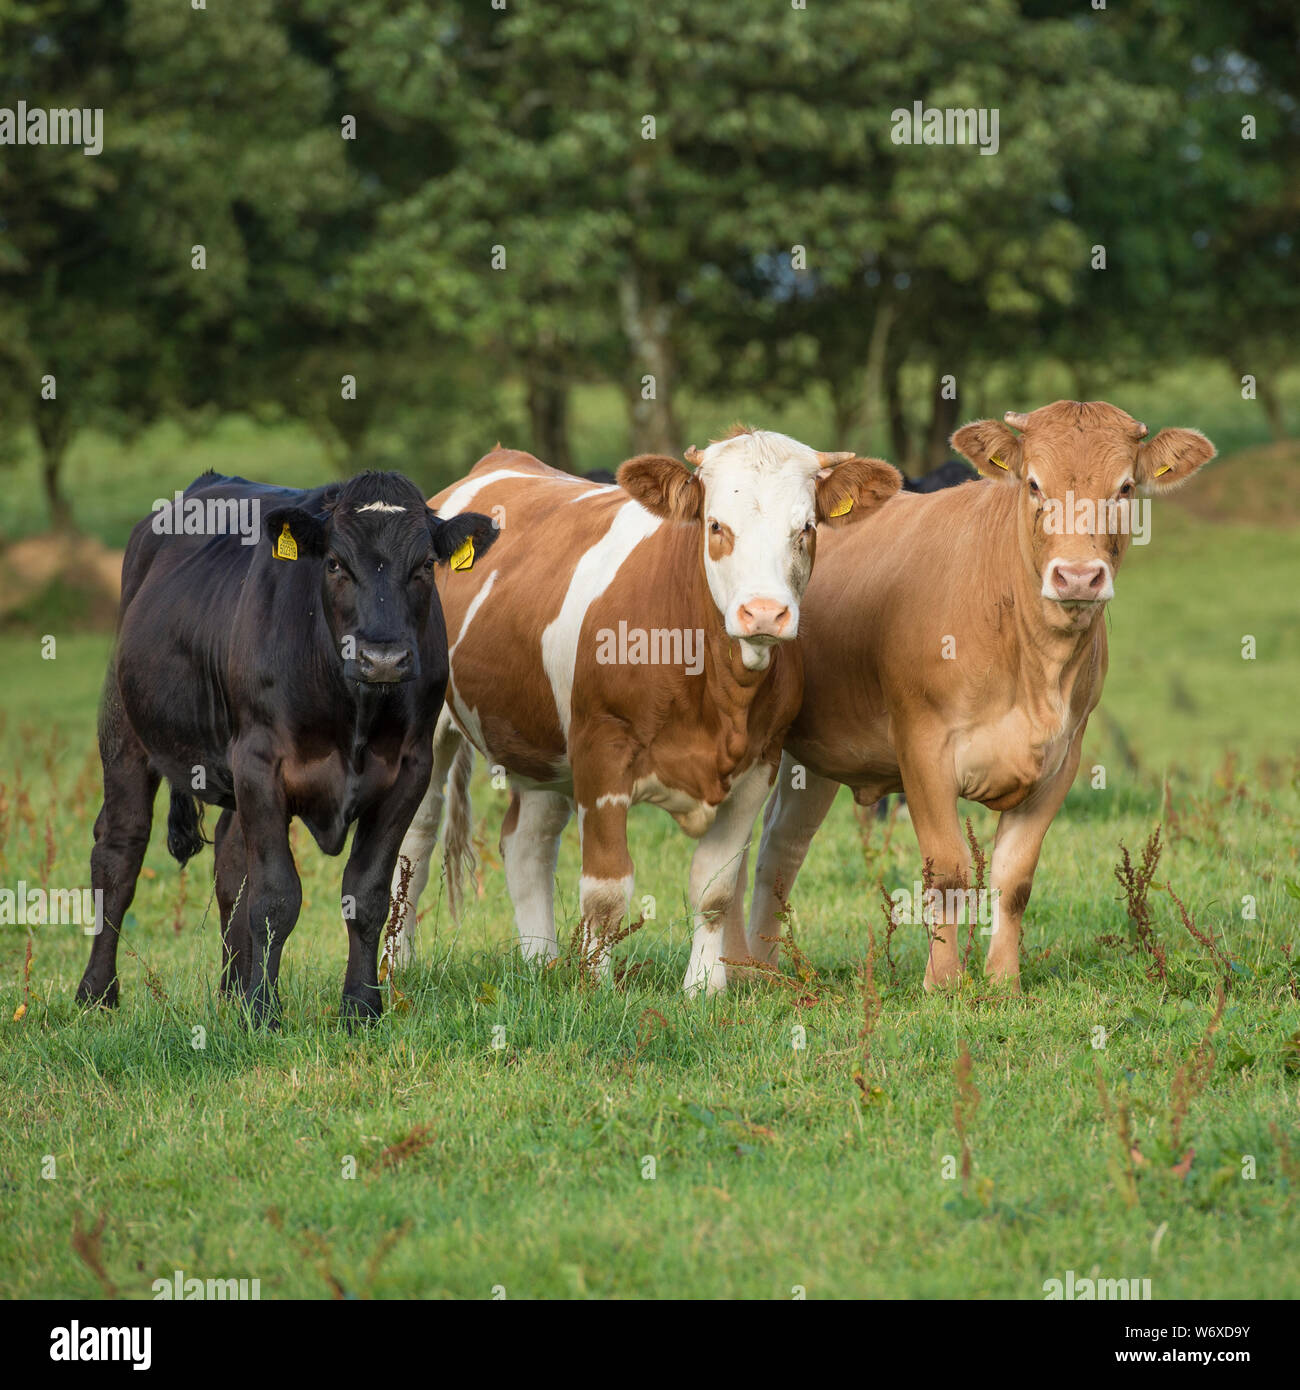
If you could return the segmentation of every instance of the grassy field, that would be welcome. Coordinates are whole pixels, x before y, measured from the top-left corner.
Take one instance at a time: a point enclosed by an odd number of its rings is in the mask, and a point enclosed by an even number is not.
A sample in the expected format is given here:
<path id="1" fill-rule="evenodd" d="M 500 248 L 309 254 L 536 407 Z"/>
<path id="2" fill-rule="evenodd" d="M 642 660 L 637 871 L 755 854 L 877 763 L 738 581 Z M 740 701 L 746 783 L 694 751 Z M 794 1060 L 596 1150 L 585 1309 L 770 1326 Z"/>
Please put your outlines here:
<path id="1" fill-rule="evenodd" d="M 909 823 L 862 820 L 842 793 L 793 893 L 795 941 L 778 979 L 691 1004 L 679 994 L 690 941 L 684 898 L 690 844 L 660 812 L 636 807 L 630 822 L 639 893 L 654 896 L 657 913 L 619 949 L 618 981 L 594 988 L 569 964 L 536 975 L 521 964 L 494 844 L 505 797 L 477 781 L 482 890 L 457 930 L 431 885 L 418 964 L 395 981 L 407 1004 L 353 1036 L 336 1019 L 347 939 L 337 911 L 341 869 L 295 827 L 305 906 L 284 958 L 285 1031 L 254 1035 L 216 994 L 219 949 L 209 850 L 180 875 L 156 832 L 124 938 L 120 1010 L 82 1014 L 71 1001 L 90 944 L 77 928 L 0 924 L 0 1294 L 148 1298 L 159 1277 L 259 1279 L 262 1298 L 364 1296 L 789 1297 L 916 1296 L 1041 1298 L 1049 1278 L 1150 1278 L 1154 1298 L 1296 1297 L 1300 1289 L 1294 1254 L 1300 1170 L 1300 751 L 1296 736 L 1295 531 L 1157 507 L 1152 545 L 1130 550 L 1110 613 L 1112 670 L 1075 788 L 1047 841 L 1027 922 L 1023 998 L 1007 999 L 982 983 L 977 936 L 968 985 L 948 997 L 922 993 L 923 929 L 904 926 L 887 942 L 879 889 L 910 888 L 921 871 Z M 110 642 L 54 602 L 0 632 L 0 885 L 84 886 L 99 788 L 93 716 Z M 130 450 L 82 440 L 69 465 L 79 517 L 101 540 L 117 545 L 151 500 L 208 466 L 295 483 L 319 476 L 320 457 L 305 436 L 229 421 L 197 446 L 164 429 Z M 1124 398 L 1153 424 L 1199 424 L 1226 448 L 1261 444 L 1261 432 L 1227 382 L 1190 372 Z M 1137 856 L 1158 823 L 1165 839 L 1150 898 L 1156 955 L 1138 947 L 1114 871 L 1123 843 Z M 616 458 L 621 424 L 608 401 L 580 415 L 584 467 Z M 13 538 L 43 525 L 26 463 L 0 502 L 0 534 Z M 577 836 L 570 830 L 559 866 L 562 941 L 576 921 Z M 813 437 L 823 416 L 814 402 L 762 420 Z M 974 408 L 1023 407 L 1070 391 L 1063 381 Z M 987 850 L 996 818 L 972 805 L 972 827 Z M 1211 946 L 1192 936 L 1167 885 Z M 699 415 L 701 438 L 727 423 Z"/>

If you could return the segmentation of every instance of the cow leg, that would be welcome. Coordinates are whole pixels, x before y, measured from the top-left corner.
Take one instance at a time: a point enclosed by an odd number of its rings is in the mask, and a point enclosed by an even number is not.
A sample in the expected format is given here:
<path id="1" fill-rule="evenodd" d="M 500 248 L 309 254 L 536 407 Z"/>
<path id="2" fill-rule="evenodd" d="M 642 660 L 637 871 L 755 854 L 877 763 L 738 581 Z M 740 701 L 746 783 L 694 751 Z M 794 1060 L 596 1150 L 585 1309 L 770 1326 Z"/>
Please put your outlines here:
<path id="1" fill-rule="evenodd" d="M 985 971 L 988 978 L 1005 982 L 1013 992 L 1019 993 L 1019 969 L 1022 920 L 1031 895 L 1033 879 L 1045 835 L 1074 781 L 1080 759 L 1083 731 L 1080 727 L 1056 776 L 1038 786 L 1019 806 L 1000 814 L 995 840 L 991 872 L 991 885 L 995 895 L 994 929 L 989 942 Z"/>
<path id="2" fill-rule="evenodd" d="M 235 812 L 225 809 L 219 818 L 214 835 L 214 854 L 216 866 L 215 890 L 218 903 L 222 937 L 222 968 L 220 992 L 230 997 L 242 997 L 247 987 L 251 942 L 248 920 L 247 860 L 242 828 Z"/>
<path id="3" fill-rule="evenodd" d="M 628 912 L 634 886 L 634 867 L 628 851 L 626 829 L 630 795 L 625 791 L 587 790 L 574 778 L 581 846 L 581 871 L 579 891 L 581 921 L 587 931 L 587 953 L 602 975 L 607 974 L 611 963 L 603 940 L 617 928 Z"/>
<path id="4" fill-rule="evenodd" d="M 805 771 L 806 783 L 800 790 L 792 786 L 796 764 L 788 754 L 783 754 L 777 778 L 777 791 L 767 804 L 757 864 L 747 937 L 747 954 L 755 961 L 774 964 L 778 958 L 782 916 L 812 838 L 829 811 L 840 784 Z"/>
<path id="5" fill-rule="evenodd" d="M 530 961 L 550 962 L 558 955 L 553 909 L 555 878 L 560 839 L 571 813 L 570 799 L 555 792 L 515 787 L 502 829 L 500 843 L 508 890 L 511 897 L 523 956 Z"/>
<path id="6" fill-rule="evenodd" d="M 377 973 L 377 958 L 380 939 L 390 914 L 390 891 L 399 851 L 427 787 L 429 776 L 429 754 L 404 761 L 397 782 L 386 797 L 357 820 L 352 849 L 343 875 L 343 896 L 354 904 L 352 915 L 345 914 L 349 935 L 349 955 L 343 988 L 340 1015 L 349 1026 L 358 1020 L 368 1021 L 382 1014 L 382 1000 Z"/>
<path id="7" fill-rule="evenodd" d="M 103 771 L 104 801 L 95 822 L 91 866 L 91 882 L 100 906 L 88 964 L 76 991 L 77 1002 L 115 1007 L 119 993 L 116 958 L 122 920 L 131 904 L 150 835 L 154 802 L 160 778 L 150 767 L 147 752 L 129 724 L 117 693 L 114 676 L 110 674 L 99 738 Z"/>
<path id="8" fill-rule="evenodd" d="M 714 820 L 700 840 L 691 863 L 690 894 L 695 926 L 691 956 L 682 988 L 691 997 L 703 990 L 708 997 L 726 989 L 728 971 L 723 961 L 724 953 L 742 961 L 747 954 L 743 929 L 744 870 L 755 820 L 770 790 L 774 771 L 770 764 L 758 762 L 734 783 L 726 800 L 719 806 Z"/>
<path id="9" fill-rule="evenodd" d="M 463 738 L 444 707 L 439 717 L 433 739 L 433 765 L 428 788 L 402 841 L 391 888 L 392 897 L 399 902 L 399 915 L 394 941 L 394 955 L 397 964 L 408 965 L 414 956 L 418 902 L 427 885 L 432 857 L 436 847 L 445 803 L 445 787 L 450 767 Z M 411 876 L 404 902 L 399 896 L 403 857 L 411 864 Z"/>
<path id="10" fill-rule="evenodd" d="M 936 774 L 932 759 L 900 757 L 900 766 L 912 821 L 924 863 L 930 863 L 929 889 L 939 892 L 943 906 L 933 912 L 934 921 L 926 924 L 930 935 L 924 983 L 926 990 L 958 984 L 962 975 L 959 947 L 961 913 L 950 910 L 956 902 L 964 903 L 969 877 L 969 847 L 963 835 L 957 809 L 957 792 L 950 780 Z M 926 917 L 932 915 L 927 904 Z"/>
<path id="11" fill-rule="evenodd" d="M 246 855 L 249 939 L 249 955 L 244 993 L 255 1025 L 279 1026 L 278 974 L 283 947 L 296 923 L 301 905 L 301 886 L 288 838 L 289 814 L 273 751 L 238 747 L 232 759 L 238 817 L 242 828 Z"/>

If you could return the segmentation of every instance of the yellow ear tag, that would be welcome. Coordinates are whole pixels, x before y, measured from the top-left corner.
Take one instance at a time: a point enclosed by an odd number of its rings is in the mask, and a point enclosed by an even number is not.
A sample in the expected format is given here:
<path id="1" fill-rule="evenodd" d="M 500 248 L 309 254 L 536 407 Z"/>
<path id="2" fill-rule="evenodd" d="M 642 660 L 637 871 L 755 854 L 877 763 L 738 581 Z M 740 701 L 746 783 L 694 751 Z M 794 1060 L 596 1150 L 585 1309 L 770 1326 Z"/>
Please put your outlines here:
<path id="1" fill-rule="evenodd" d="M 472 536 L 466 539 L 451 556 L 449 561 L 451 569 L 457 571 L 467 571 L 472 568 L 475 558 Z"/>
<path id="2" fill-rule="evenodd" d="M 1167 465 L 1158 470 L 1155 476 L 1158 477 L 1171 470 L 1172 465 Z"/>
<path id="3" fill-rule="evenodd" d="M 828 512 L 828 516 L 833 518 L 842 516 L 848 514 L 851 510 L 853 506 L 853 501 L 851 497 L 846 497 L 842 502 Z"/>
<path id="4" fill-rule="evenodd" d="M 277 558 L 294 561 L 298 558 L 298 549 L 296 543 L 289 530 L 289 523 L 285 522 L 282 527 L 282 531 L 277 540 L 274 553 Z"/>
<path id="5" fill-rule="evenodd" d="M 989 462 L 1005 470 L 1007 467 L 1000 459 L 995 456 L 990 456 Z"/>

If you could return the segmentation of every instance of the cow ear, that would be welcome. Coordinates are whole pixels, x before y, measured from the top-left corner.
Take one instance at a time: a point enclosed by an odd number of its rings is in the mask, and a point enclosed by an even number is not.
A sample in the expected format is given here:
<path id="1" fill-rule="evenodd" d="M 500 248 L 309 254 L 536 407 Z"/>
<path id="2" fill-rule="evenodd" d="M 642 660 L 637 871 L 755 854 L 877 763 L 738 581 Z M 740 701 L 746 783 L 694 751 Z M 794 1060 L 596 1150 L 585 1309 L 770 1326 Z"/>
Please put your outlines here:
<path id="1" fill-rule="evenodd" d="M 1216 449 L 1206 436 L 1194 429 L 1168 428 L 1160 431 L 1150 440 L 1139 446 L 1137 475 L 1139 483 L 1160 490 L 1175 487 L 1186 481 L 1216 454 Z"/>
<path id="2" fill-rule="evenodd" d="M 327 527 L 321 519 L 299 507 L 279 507 L 263 513 L 263 531 L 275 557 L 285 559 L 297 559 L 324 555 L 327 541 Z"/>
<path id="3" fill-rule="evenodd" d="M 852 457 L 819 471 L 816 484 L 817 521 L 834 526 L 847 525 L 877 509 L 901 488 L 902 478 L 898 470 L 881 459 Z"/>
<path id="4" fill-rule="evenodd" d="M 1001 421 L 980 420 L 964 425 L 951 436 L 950 442 L 953 448 L 969 460 L 983 476 L 998 479 L 1021 476 L 1022 453 L 1020 437 Z"/>
<path id="5" fill-rule="evenodd" d="M 662 519 L 679 522 L 700 521 L 703 510 L 703 487 L 698 478 L 679 460 L 657 455 L 641 455 L 624 462 L 617 471 L 616 479 L 619 485 L 644 508 Z"/>
<path id="6" fill-rule="evenodd" d="M 454 569 L 467 569 L 491 547 L 500 532 L 489 516 L 473 512 L 461 513 L 444 521 L 430 508 L 427 517 L 435 558 L 440 562 L 451 562 Z"/>

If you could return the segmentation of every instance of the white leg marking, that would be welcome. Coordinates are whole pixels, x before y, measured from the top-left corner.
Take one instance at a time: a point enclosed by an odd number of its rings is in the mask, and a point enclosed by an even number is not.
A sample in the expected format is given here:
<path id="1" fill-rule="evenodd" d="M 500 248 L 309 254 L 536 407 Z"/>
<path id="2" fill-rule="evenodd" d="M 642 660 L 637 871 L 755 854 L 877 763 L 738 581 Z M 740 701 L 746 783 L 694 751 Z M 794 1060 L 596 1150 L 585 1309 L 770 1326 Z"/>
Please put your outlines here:
<path id="1" fill-rule="evenodd" d="M 788 901 L 811 839 L 828 812 L 840 784 L 807 772 L 805 786 L 797 791 L 792 786 L 793 759 L 783 754 L 777 778 L 777 790 L 767 808 L 755 875 L 748 930 L 748 953 L 753 960 L 775 963 L 779 952 L 781 897 Z"/>
<path id="2" fill-rule="evenodd" d="M 413 868 L 404 906 L 399 912 L 394 949 L 397 964 L 406 965 L 413 959 L 418 901 L 427 884 L 432 856 L 436 847 L 444 804 L 444 789 L 448 772 L 461 738 L 444 706 L 436 723 L 433 741 L 433 767 L 427 792 L 403 839 L 391 887 L 392 896 L 397 899 L 401 875 L 401 859 L 404 855 Z"/>
<path id="3" fill-rule="evenodd" d="M 520 800 L 519 816 L 514 831 L 502 839 L 503 860 L 508 889 L 513 903 L 521 950 L 526 959 L 545 962 L 555 959 L 558 953 L 553 911 L 555 871 L 561 835 L 572 810 L 567 797 L 552 792 L 515 787 Z"/>
<path id="4" fill-rule="evenodd" d="M 744 886 L 742 875 L 755 819 L 771 787 L 771 768 L 760 762 L 741 775 L 720 807 L 711 826 L 701 837 L 692 860 L 690 879 L 690 894 L 695 926 L 691 956 L 683 986 L 689 996 L 703 991 L 709 996 L 726 989 L 726 967 L 723 963 L 724 929 L 728 916 L 735 910 L 737 894 L 743 906 Z"/>

